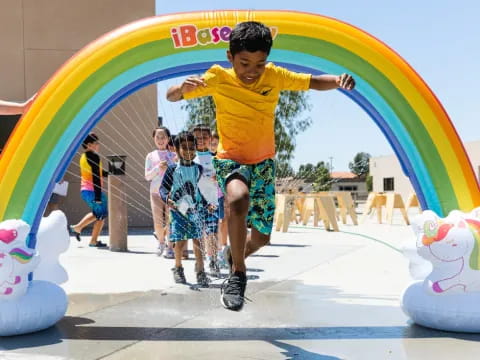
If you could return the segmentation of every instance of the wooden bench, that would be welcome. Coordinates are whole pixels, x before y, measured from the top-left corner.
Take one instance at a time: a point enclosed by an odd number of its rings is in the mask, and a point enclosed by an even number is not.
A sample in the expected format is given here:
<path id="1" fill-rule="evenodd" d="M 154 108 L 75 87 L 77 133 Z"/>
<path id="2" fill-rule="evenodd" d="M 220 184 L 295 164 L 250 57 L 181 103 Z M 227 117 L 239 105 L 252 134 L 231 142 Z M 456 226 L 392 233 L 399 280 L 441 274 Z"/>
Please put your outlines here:
<path id="1" fill-rule="evenodd" d="M 356 216 L 355 207 L 351 194 L 348 192 L 334 192 L 337 199 L 338 204 L 339 214 L 343 224 L 347 224 L 347 215 L 350 217 L 354 225 L 358 225 L 357 214 Z"/>

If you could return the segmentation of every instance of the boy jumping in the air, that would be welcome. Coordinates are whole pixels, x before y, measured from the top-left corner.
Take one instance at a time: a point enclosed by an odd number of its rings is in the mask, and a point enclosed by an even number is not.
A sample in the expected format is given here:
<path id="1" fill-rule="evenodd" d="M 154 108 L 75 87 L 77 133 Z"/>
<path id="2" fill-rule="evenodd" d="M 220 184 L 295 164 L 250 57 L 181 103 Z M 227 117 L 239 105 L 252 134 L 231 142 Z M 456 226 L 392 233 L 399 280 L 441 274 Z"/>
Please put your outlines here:
<path id="1" fill-rule="evenodd" d="M 221 301 L 225 308 L 237 311 L 243 307 L 245 290 L 247 281 L 245 259 L 270 241 L 275 207 L 275 169 L 274 165 L 275 149 L 274 115 L 280 92 L 284 90 L 328 90 L 340 88 L 351 90 L 355 87 L 355 80 L 348 74 L 336 75 L 316 75 L 296 73 L 266 62 L 272 46 L 272 37 L 269 29 L 263 24 L 256 22 L 245 22 L 237 25 L 231 32 L 227 57 L 233 68 L 226 68 L 216 65 L 212 66 L 202 77 L 189 77 L 182 84 L 171 86 L 167 92 L 167 100 L 174 101 L 212 95 L 216 105 L 217 128 L 220 139 L 217 153 L 214 163 L 219 184 L 226 195 L 226 202 L 229 209 L 228 229 L 231 246 L 232 274 L 222 290 Z M 251 239 L 247 240 L 247 221 L 252 227 Z"/>

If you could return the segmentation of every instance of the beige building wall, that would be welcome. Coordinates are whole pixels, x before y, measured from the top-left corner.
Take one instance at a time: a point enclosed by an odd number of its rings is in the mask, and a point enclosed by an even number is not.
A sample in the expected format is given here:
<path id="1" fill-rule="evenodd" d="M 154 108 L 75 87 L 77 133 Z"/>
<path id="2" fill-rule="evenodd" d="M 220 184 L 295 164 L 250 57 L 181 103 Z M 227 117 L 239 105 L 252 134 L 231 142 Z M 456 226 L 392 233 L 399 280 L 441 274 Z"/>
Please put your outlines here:
<path id="1" fill-rule="evenodd" d="M 409 179 L 402 171 L 400 164 L 395 155 L 389 155 L 385 156 L 373 157 L 370 160 L 370 173 L 373 178 L 373 192 L 384 192 L 384 178 L 394 178 L 394 191 L 401 194 L 404 200 L 414 191 Z M 477 181 L 480 181 L 479 173 L 480 171 L 480 141 L 476 141 L 465 143 L 464 145 L 477 178 Z"/>
<path id="2" fill-rule="evenodd" d="M 0 0 L 0 47 L 2 51 L 0 58 L 0 98 L 10 100 L 23 100 L 38 90 L 64 62 L 83 47 L 100 36 L 120 26 L 136 20 L 155 15 L 155 0 Z M 148 185 L 143 177 L 145 155 L 152 147 L 150 132 L 157 122 L 157 93 L 156 86 L 150 86 L 126 99 L 101 121 L 94 131 L 100 136 L 102 147 L 100 151 L 102 155 L 117 153 L 127 155 L 127 182 L 130 226 L 151 226 L 151 221 L 148 197 Z M 78 154 L 64 177 L 70 182 L 69 193 L 62 207 L 66 212 L 70 222 L 76 222 L 89 210 L 80 199 L 79 188 Z"/>
<path id="3" fill-rule="evenodd" d="M 338 182 L 334 182 L 331 187 L 330 191 L 350 191 L 354 199 L 364 200 L 367 198 L 368 194 L 366 182 L 365 180 L 359 181 L 343 179 Z M 357 190 L 349 190 L 353 188 Z"/>

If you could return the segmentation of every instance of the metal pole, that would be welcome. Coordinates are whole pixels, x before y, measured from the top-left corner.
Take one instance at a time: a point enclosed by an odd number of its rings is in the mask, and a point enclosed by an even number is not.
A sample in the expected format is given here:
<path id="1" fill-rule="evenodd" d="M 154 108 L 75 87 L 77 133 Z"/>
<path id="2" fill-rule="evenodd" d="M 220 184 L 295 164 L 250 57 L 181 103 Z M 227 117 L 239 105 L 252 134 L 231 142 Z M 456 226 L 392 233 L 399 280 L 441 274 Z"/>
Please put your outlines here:
<path id="1" fill-rule="evenodd" d="M 114 165 L 118 163 L 118 157 L 109 156 L 109 160 L 108 193 L 109 217 L 110 251 L 123 252 L 128 251 L 127 245 L 128 229 L 128 220 L 126 196 L 124 178 L 125 164 L 119 167 Z"/>

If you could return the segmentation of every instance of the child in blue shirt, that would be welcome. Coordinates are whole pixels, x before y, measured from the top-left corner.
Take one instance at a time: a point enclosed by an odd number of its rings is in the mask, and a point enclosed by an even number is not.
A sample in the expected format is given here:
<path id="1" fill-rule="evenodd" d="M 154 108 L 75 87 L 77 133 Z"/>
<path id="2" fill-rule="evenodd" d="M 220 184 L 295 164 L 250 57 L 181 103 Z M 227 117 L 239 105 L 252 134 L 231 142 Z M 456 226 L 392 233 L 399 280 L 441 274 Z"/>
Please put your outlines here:
<path id="1" fill-rule="evenodd" d="M 207 208 L 211 211 L 216 208 L 202 196 L 199 185 L 203 170 L 202 166 L 193 161 L 196 155 L 196 144 L 194 135 L 189 132 L 181 132 L 176 137 L 174 141 L 179 163 L 169 166 L 166 171 L 160 189 L 160 195 L 162 199 L 171 209 L 170 240 L 173 244 L 175 256 L 175 266 L 172 270 L 175 282 L 185 284 L 186 280 L 182 263 L 182 253 L 188 239 L 193 239 L 196 262 L 195 269 L 198 285 L 202 287 L 208 287 L 209 280 L 204 270 L 202 247 L 200 241 L 202 237 L 202 219 L 201 208 Z"/>
<path id="2" fill-rule="evenodd" d="M 210 151 L 210 145 L 212 132 L 208 125 L 196 125 L 191 130 L 195 137 L 196 141 L 196 156 L 194 160 L 204 168 L 200 190 L 209 203 L 215 206 L 216 210 L 211 212 L 204 208 L 202 214 L 203 235 L 206 244 L 207 258 L 210 274 L 217 277 L 220 277 L 220 268 L 217 259 L 218 250 L 217 237 L 219 222 L 219 187 L 216 179 L 216 175 L 213 163 L 213 155 Z"/>

